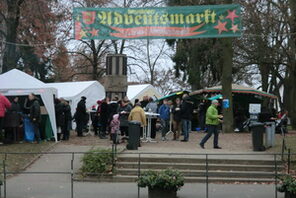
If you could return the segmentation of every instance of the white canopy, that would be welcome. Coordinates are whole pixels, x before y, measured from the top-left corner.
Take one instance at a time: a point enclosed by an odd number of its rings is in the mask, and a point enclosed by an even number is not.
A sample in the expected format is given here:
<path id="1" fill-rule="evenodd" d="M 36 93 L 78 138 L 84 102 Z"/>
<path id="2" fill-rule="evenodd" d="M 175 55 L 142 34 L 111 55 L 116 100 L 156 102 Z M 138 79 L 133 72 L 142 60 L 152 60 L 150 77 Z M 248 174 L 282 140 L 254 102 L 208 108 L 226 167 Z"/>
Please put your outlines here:
<path id="1" fill-rule="evenodd" d="M 127 96 L 131 102 L 135 102 L 133 101 L 138 98 L 140 100 L 142 100 L 143 96 L 146 96 L 159 98 L 163 96 L 155 87 L 150 84 L 140 84 L 136 85 L 129 85 L 127 91 Z"/>
<path id="2" fill-rule="evenodd" d="M 86 103 L 86 108 L 90 109 L 93 105 L 96 105 L 97 100 L 101 100 L 105 98 L 105 88 L 97 81 L 82 81 L 78 82 L 74 82 L 52 83 L 47 83 L 46 86 L 51 87 L 53 87 L 57 89 L 59 98 L 63 98 L 69 101 L 71 107 L 72 115 L 74 115 L 77 105 L 77 104 L 81 99 L 82 96 L 85 96 L 87 98 Z"/>
<path id="3" fill-rule="evenodd" d="M 21 71 L 16 69 L 13 69 L 1 75 L 0 76 L 0 91 L 3 95 L 10 96 L 15 96 L 28 95 L 31 93 L 33 93 L 37 95 L 40 95 L 46 109 L 48 113 L 51 124 L 55 139 L 56 139 L 57 142 L 57 134 L 55 114 L 54 103 L 54 95 L 57 95 L 57 90 L 54 88 L 47 87 L 46 84 L 39 80 Z"/>

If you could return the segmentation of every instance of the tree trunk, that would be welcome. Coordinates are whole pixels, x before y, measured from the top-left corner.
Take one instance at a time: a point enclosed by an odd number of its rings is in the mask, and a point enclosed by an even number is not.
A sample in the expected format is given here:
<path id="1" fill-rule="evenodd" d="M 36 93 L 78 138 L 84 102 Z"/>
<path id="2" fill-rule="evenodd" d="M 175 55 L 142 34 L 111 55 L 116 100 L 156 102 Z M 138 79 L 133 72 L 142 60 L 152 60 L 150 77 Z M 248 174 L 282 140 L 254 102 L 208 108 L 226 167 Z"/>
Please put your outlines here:
<path id="1" fill-rule="evenodd" d="M 295 103 L 296 93 L 296 47 L 296 36 L 295 34 L 291 34 L 290 39 L 288 42 L 291 48 L 290 57 L 290 64 L 288 65 L 289 69 L 289 82 L 287 82 L 291 85 L 289 90 L 289 102 L 288 104 L 289 116 L 291 119 L 291 124 L 293 129 L 296 129 L 296 107 Z M 294 0 L 289 0 L 289 5 L 291 10 L 290 12 L 291 14 L 289 22 L 290 24 L 290 32 L 296 32 L 296 1 Z"/>
<path id="2" fill-rule="evenodd" d="M 97 55 L 96 50 L 95 41 L 93 40 L 91 40 L 92 56 L 93 56 L 92 67 L 93 71 L 92 72 L 92 80 L 98 80 L 97 78 L 98 62 L 98 53 Z"/>
<path id="3" fill-rule="evenodd" d="M 233 109 L 232 88 L 232 77 L 233 57 L 233 49 L 232 45 L 233 39 L 231 38 L 223 38 L 222 40 L 221 38 L 223 52 L 222 53 L 223 58 L 222 73 L 222 78 L 221 83 L 222 81 L 222 94 L 224 99 L 228 99 L 229 101 L 229 108 L 224 108 L 223 111 L 223 132 L 233 132 Z M 225 0 L 226 5 L 227 4 L 231 4 L 233 0 Z"/>
<path id="4" fill-rule="evenodd" d="M 223 54 L 222 76 L 222 81 L 221 79 L 222 85 L 222 91 L 223 99 L 228 99 L 229 101 L 229 108 L 224 108 L 223 111 L 223 132 L 233 132 L 233 109 L 232 88 L 232 74 L 233 56 L 232 39 L 230 38 L 226 38 L 222 40 Z"/>
<path id="5" fill-rule="evenodd" d="M 269 82 L 268 84 L 269 72 L 270 72 L 268 66 L 268 65 L 261 63 L 259 67 L 261 78 L 262 87 L 262 91 L 268 92 L 268 86 Z M 264 107 L 268 107 L 268 105 L 269 99 L 266 97 L 265 96 L 263 102 L 262 106 Z"/>
<path id="6" fill-rule="evenodd" d="M 6 1 L 7 5 L 7 11 L 6 26 L 7 30 L 6 35 L 6 41 L 4 54 L 3 59 L 3 64 L 2 71 L 3 73 L 8 71 L 14 68 L 16 68 L 17 62 L 17 60 L 16 45 L 15 45 L 17 37 L 17 30 L 19 23 L 20 11 L 20 7 L 23 1 L 24 0 L 17 0 L 19 1 L 13 0 L 8 0 Z"/>

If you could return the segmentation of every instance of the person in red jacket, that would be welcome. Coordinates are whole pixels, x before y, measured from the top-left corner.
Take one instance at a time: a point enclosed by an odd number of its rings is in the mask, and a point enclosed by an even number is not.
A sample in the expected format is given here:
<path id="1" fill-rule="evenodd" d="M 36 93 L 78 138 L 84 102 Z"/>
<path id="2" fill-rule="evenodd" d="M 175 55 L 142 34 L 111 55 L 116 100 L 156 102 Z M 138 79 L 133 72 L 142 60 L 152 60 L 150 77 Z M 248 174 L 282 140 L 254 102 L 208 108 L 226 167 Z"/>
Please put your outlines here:
<path id="1" fill-rule="evenodd" d="M 11 106 L 11 103 L 10 102 L 5 96 L 0 93 L 0 134 L 2 134 L 3 123 L 6 110 L 7 108 L 8 110 Z"/>

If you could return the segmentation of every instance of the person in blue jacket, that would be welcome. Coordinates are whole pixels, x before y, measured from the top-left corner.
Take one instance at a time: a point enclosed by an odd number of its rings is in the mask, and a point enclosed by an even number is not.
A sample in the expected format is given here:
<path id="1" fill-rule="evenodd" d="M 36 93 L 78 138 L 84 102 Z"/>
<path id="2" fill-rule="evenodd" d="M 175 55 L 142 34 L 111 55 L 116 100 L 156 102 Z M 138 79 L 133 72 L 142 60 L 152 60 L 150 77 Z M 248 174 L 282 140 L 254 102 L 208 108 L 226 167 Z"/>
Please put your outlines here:
<path id="1" fill-rule="evenodd" d="M 165 136 L 166 134 L 169 130 L 170 113 L 170 107 L 168 103 L 168 101 L 169 100 L 165 99 L 163 100 L 163 104 L 160 106 L 159 111 L 161 123 L 163 127 L 162 130 L 162 141 L 165 141 L 166 140 Z"/>

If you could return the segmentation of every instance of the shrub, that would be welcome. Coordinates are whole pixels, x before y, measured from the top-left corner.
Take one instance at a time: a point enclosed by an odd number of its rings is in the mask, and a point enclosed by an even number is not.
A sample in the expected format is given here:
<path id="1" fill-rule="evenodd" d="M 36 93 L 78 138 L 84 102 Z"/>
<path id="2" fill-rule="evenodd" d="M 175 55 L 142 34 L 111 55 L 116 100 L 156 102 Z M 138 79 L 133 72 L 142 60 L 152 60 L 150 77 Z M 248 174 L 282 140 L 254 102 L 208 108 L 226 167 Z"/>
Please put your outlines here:
<path id="1" fill-rule="evenodd" d="M 139 187 L 147 187 L 153 189 L 163 189 L 176 191 L 180 189 L 184 184 L 184 178 L 182 174 L 179 171 L 171 169 L 167 169 L 159 172 L 150 170 L 142 173 L 142 175 L 138 178 L 137 182 Z"/>
<path id="2" fill-rule="evenodd" d="M 84 155 L 82 159 L 83 164 L 81 170 L 84 176 L 85 175 L 91 175 L 105 173 L 112 171 L 112 153 L 111 149 L 94 149 L 96 150 L 91 150 Z"/>
<path id="3" fill-rule="evenodd" d="M 280 192 L 286 192 L 295 194 L 296 192 L 296 178 L 291 176 L 292 175 L 287 175 L 281 178 L 281 186 L 279 186 L 277 190 Z"/>

